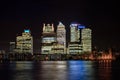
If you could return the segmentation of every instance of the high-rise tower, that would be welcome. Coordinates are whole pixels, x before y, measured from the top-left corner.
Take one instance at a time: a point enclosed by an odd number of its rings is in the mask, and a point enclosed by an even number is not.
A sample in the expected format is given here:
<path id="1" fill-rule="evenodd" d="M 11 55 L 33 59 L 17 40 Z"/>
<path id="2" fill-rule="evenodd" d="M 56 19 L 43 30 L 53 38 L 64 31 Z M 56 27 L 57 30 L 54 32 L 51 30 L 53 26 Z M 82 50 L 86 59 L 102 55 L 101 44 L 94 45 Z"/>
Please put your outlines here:
<path id="1" fill-rule="evenodd" d="M 91 38 L 92 34 L 92 30 L 88 28 L 84 28 L 83 30 L 82 28 L 82 36 L 81 34 L 82 38 L 82 42 L 83 48 L 83 52 L 91 52 L 92 50 L 92 36 Z"/>
<path id="2" fill-rule="evenodd" d="M 66 32 L 65 27 L 60 21 L 57 27 L 57 40 L 58 44 L 60 44 L 66 46 Z"/>
<path id="3" fill-rule="evenodd" d="M 71 24 L 70 27 L 70 42 L 79 42 L 79 33 L 78 28 L 78 24 Z"/>
<path id="4" fill-rule="evenodd" d="M 78 27 L 80 24 L 74 23 L 75 24 L 71 24 L 70 27 L 70 43 L 68 45 L 68 49 L 69 49 L 68 53 L 71 54 L 78 54 L 82 53 L 82 46 L 80 42 L 81 41 L 80 38 L 80 31 Z"/>
<path id="5" fill-rule="evenodd" d="M 66 30 L 64 25 L 60 22 L 59 23 L 57 27 L 57 41 L 59 45 L 61 45 L 64 50 L 63 54 L 64 53 L 66 53 Z"/>
<path id="6" fill-rule="evenodd" d="M 56 42 L 56 35 L 54 31 L 54 27 L 52 23 L 52 25 L 48 24 L 47 25 L 43 24 L 43 30 L 41 40 L 42 38 L 41 42 L 42 40 L 41 44 L 42 42 L 41 50 L 41 54 L 52 54 L 52 51 L 53 43 Z"/>

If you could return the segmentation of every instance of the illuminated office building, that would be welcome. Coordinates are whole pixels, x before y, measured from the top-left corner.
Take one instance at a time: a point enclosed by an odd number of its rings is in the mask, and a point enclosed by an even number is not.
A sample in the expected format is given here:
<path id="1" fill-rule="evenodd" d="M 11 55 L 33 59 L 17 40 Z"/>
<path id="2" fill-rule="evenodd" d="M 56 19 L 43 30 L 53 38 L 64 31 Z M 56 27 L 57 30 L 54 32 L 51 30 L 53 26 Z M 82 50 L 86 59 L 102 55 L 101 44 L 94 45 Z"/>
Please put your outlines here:
<path id="1" fill-rule="evenodd" d="M 69 49 L 69 53 L 72 54 L 79 54 L 87 52 L 91 52 L 92 50 L 92 45 L 91 40 L 92 42 L 91 33 L 91 29 L 87 28 L 84 27 L 86 26 L 79 24 L 71 24 L 70 27 L 70 42 L 68 47 Z"/>
<path id="2" fill-rule="evenodd" d="M 68 50 L 66 47 L 66 30 L 64 25 L 60 22 L 59 23 L 56 29 L 56 33 L 54 30 L 54 27 L 52 23 L 52 25 L 48 24 L 47 25 L 43 24 L 43 30 L 41 40 L 42 45 L 41 46 L 41 54 L 66 54 L 64 53 L 73 54 L 81 54 L 85 52 L 91 52 L 91 30 L 89 28 L 85 28 L 85 26 L 80 24 L 74 23 L 73 22 L 70 26 L 70 42 L 68 44 Z"/>
<path id="3" fill-rule="evenodd" d="M 64 25 L 60 22 L 59 23 L 57 27 L 57 43 L 56 48 L 59 48 L 57 50 L 58 52 L 56 53 L 66 53 L 66 30 Z M 60 50 L 60 51 L 59 52 L 59 50 Z"/>
<path id="4" fill-rule="evenodd" d="M 80 24 L 74 23 L 76 24 L 71 24 L 70 27 L 70 43 L 68 45 L 68 51 L 69 49 L 68 53 L 71 54 L 81 54 L 82 52 L 82 46 L 80 42 L 81 41 L 80 38 L 80 33 L 81 35 L 79 27 Z"/>
<path id="5" fill-rule="evenodd" d="M 83 28 L 85 29 L 82 29 L 82 36 L 81 34 L 82 38 L 82 42 L 83 48 L 83 52 L 91 52 L 92 50 L 92 39 L 91 35 L 92 37 L 92 33 L 91 29 L 87 28 Z"/>
<path id="6" fill-rule="evenodd" d="M 23 31 L 22 36 L 17 36 L 16 39 L 16 51 L 15 49 L 16 53 L 28 53 L 33 54 L 33 36 L 32 38 L 30 30 L 24 30 L 24 33 Z"/>
<path id="7" fill-rule="evenodd" d="M 69 49 L 68 53 L 71 54 L 81 54 L 82 52 L 82 45 L 78 42 L 70 42 L 69 46 L 67 47 L 69 48 L 68 51 Z"/>
<path id="8" fill-rule="evenodd" d="M 54 31 L 54 27 L 52 23 L 52 25 L 48 24 L 47 25 L 43 24 L 43 30 L 41 40 L 42 38 L 41 42 L 42 40 L 41 44 L 42 42 L 41 50 L 41 54 L 54 54 L 52 52 L 53 44 L 56 43 L 56 35 Z"/>
<path id="9" fill-rule="evenodd" d="M 71 24 L 70 27 L 70 42 L 79 42 L 79 34 L 78 25 L 80 24 Z"/>

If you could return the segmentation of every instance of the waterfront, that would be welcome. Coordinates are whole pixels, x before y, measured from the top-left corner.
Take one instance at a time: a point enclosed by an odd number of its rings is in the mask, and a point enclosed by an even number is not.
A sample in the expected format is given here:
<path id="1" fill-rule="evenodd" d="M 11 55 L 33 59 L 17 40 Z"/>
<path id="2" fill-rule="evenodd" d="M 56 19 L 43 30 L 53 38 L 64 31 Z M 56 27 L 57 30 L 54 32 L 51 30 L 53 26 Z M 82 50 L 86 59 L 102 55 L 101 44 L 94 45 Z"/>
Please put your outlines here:
<path id="1" fill-rule="evenodd" d="M 108 60 L 94 61 L 88 61 L 76 60 L 73 60 L 69 61 L 41 61 L 37 62 L 33 61 L 21 61 L 5 62 L 1 62 L 0 65 L 0 80 L 115 80 L 115 79 L 119 80 L 120 78 L 119 73 L 120 75 L 120 62 Z"/>

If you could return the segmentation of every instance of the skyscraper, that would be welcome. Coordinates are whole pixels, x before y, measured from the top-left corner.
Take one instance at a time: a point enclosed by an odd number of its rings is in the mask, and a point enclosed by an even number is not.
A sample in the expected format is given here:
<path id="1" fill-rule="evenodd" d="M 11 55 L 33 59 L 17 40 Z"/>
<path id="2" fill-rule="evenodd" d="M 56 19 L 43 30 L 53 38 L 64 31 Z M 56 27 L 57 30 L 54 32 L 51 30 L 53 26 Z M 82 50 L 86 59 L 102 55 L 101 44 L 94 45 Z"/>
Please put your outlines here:
<path id="1" fill-rule="evenodd" d="M 66 30 L 64 25 L 63 25 L 60 21 L 58 25 L 55 33 L 53 24 L 51 25 L 49 24 L 45 25 L 44 23 L 43 28 L 43 30 L 41 38 L 41 44 L 42 42 L 41 50 L 41 54 L 62 54 L 66 53 L 73 54 L 80 54 L 86 52 L 91 52 L 91 29 L 87 28 L 85 28 L 85 26 L 80 24 L 74 23 L 70 24 L 70 42 L 68 44 L 68 50 L 66 47 Z"/>
<path id="2" fill-rule="evenodd" d="M 14 50 L 18 53 L 28 53 L 33 54 L 33 36 L 32 38 L 31 33 L 29 29 L 28 29 L 24 30 L 24 32 L 22 34 L 22 36 L 17 36 L 16 39 L 16 50 Z"/>
<path id="3" fill-rule="evenodd" d="M 82 39 L 83 51 L 84 52 L 91 52 L 92 50 L 92 30 L 88 28 L 84 28 L 83 30 L 82 28 L 82 36 L 81 34 Z"/>
<path id="4" fill-rule="evenodd" d="M 41 50 L 41 54 L 52 54 L 52 48 L 55 41 L 56 43 L 56 35 L 54 31 L 54 27 L 52 23 L 52 25 L 48 24 L 47 25 L 43 24 L 43 30 L 41 40 L 42 38 L 41 42 L 42 40 L 41 44 L 42 42 Z"/>
<path id="5" fill-rule="evenodd" d="M 71 24 L 70 27 L 70 42 L 79 42 L 79 35 L 78 26 L 79 24 L 74 23 L 76 24 Z"/>
<path id="6" fill-rule="evenodd" d="M 62 52 L 65 53 L 66 53 L 66 30 L 64 25 L 60 22 L 59 23 L 57 27 L 57 39 L 58 45 L 61 45 L 61 49 L 62 47 L 64 51 Z"/>
<path id="7" fill-rule="evenodd" d="M 81 24 L 73 23 L 75 24 L 71 24 L 70 27 L 70 43 L 68 45 L 68 51 L 69 49 L 68 53 L 71 54 L 78 54 L 82 53 L 82 46 L 80 42 L 80 32 L 78 26 Z"/>

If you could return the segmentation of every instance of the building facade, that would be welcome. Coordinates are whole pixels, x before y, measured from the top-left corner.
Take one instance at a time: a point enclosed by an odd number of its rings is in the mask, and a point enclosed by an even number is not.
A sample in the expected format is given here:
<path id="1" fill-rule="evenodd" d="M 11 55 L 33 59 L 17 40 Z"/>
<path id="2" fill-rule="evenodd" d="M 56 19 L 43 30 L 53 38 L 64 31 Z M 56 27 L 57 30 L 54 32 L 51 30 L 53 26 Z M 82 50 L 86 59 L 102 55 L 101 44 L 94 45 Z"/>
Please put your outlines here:
<path id="1" fill-rule="evenodd" d="M 43 24 L 43 30 L 41 40 L 42 38 L 41 43 L 41 54 L 53 54 L 52 50 L 54 42 L 55 44 L 57 40 L 56 39 L 56 35 L 54 31 L 54 27 L 52 23 L 52 25 L 48 24 L 47 25 Z"/>
<path id="2" fill-rule="evenodd" d="M 57 36 L 57 43 L 56 47 L 58 51 L 57 53 L 67 54 L 66 53 L 66 30 L 64 25 L 60 22 L 59 23 L 57 27 L 57 34 L 56 32 Z M 62 51 L 61 52 L 61 50 L 62 50 Z"/>
<path id="3" fill-rule="evenodd" d="M 68 42 L 68 47 L 65 46 L 67 46 L 66 43 L 67 45 L 66 36 L 66 30 L 64 25 L 60 22 L 59 23 L 56 29 L 56 32 L 55 32 L 53 24 L 51 25 L 49 24 L 45 25 L 44 23 L 43 28 L 43 30 L 41 40 L 41 45 L 42 43 L 41 50 L 41 54 L 67 54 L 65 53 L 70 54 L 81 54 L 87 52 L 91 52 L 92 50 L 92 41 L 91 43 L 92 39 L 91 36 L 92 32 L 91 34 L 91 29 L 87 28 L 84 27 L 86 26 L 79 24 L 75 23 L 70 25 L 70 42 Z"/>
<path id="4" fill-rule="evenodd" d="M 83 48 L 83 52 L 92 52 L 92 30 L 88 28 L 84 28 L 83 30 L 82 28 L 82 36 L 81 34 L 82 38 L 82 42 Z"/>
<path id="5" fill-rule="evenodd" d="M 68 49 L 69 51 L 68 50 L 69 54 L 81 54 L 82 52 L 82 45 L 78 42 L 71 42 L 69 45 Z"/>
<path id="6" fill-rule="evenodd" d="M 68 51 L 69 49 L 68 53 L 71 54 L 77 54 L 86 53 L 84 52 L 90 53 L 92 50 L 92 36 L 91 38 L 92 34 L 91 31 L 92 33 L 91 29 L 87 28 L 84 27 L 86 26 L 79 24 L 74 23 L 76 24 L 71 24 L 70 27 L 70 43 L 68 45 Z"/>
<path id="7" fill-rule="evenodd" d="M 66 32 L 65 27 L 60 21 L 57 27 L 56 32 L 55 32 L 53 24 L 51 25 L 49 24 L 45 25 L 44 23 L 43 28 L 43 30 L 41 40 L 42 38 L 41 42 L 42 40 L 41 44 L 42 42 L 41 50 L 41 54 L 66 54 Z"/>
<path id="8" fill-rule="evenodd" d="M 16 51 L 15 49 L 16 53 L 23 53 L 27 54 L 25 53 L 33 54 L 33 36 L 32 38 L 30 30 L 26 29 L 28 30 L 24 30 L 24 33 L 23 31 L 22 36 L 17 36 L 16 39 Z"/>
<path id="9" fill-rule="evenodd" d="M 79 42 L 79 34 L 78 25 L 80 24 L 71 24 L 70 27 L 70 42 Z"/>
<path id="10" fill-rule="evenodd" d="M 68 45 L 68 51 L 69 49 L 68 54 L 81 54 L 82 52 L 82 46 L 80 42 L 81 42 L 80 37 L 81 37 L 80 33 L 81 35 L 79 27 L 80 24 L 74 23 L 75 24 L 71 24 L 70 27 L 70 43 Z"/>

